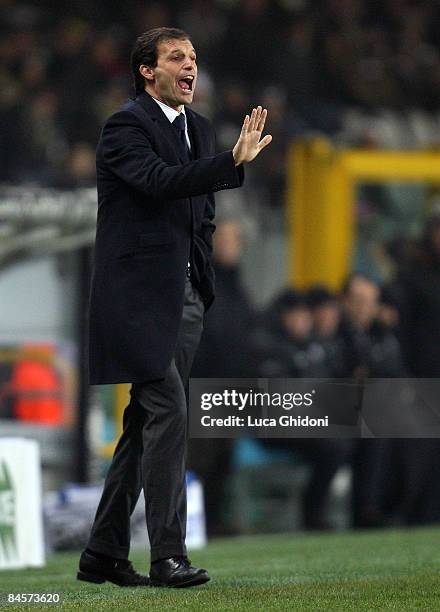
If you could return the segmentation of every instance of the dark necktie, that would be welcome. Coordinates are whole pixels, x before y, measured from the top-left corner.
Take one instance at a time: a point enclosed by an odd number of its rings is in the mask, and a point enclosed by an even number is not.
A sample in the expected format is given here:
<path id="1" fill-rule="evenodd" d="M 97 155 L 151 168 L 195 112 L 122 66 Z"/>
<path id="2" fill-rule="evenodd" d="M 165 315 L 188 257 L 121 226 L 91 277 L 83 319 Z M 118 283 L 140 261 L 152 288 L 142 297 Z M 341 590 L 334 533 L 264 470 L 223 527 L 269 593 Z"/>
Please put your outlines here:
<path id="1" fill-rule="evenodd" d="M 191 160 L 191 155 L 186 138 L 185 129 L 186 122 L 184 113 L 180 113 L 174 120 L 172 124 L 179 133 L 180 153 L 185 163 Z"/>

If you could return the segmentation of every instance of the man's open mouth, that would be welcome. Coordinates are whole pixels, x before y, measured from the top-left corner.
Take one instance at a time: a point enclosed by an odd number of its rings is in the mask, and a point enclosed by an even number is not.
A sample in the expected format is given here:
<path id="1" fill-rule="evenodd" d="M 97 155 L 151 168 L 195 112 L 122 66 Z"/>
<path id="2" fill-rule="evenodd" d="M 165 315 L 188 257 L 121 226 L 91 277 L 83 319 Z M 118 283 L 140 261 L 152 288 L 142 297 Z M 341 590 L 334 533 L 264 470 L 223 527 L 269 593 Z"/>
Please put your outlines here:
<path id="1" fill-rule="evenodd" d="M 178 85 L 183 92 L 188 93 L 192 91 L 193 86 L 194 76 L 190 75 L 178 80 Z"/>

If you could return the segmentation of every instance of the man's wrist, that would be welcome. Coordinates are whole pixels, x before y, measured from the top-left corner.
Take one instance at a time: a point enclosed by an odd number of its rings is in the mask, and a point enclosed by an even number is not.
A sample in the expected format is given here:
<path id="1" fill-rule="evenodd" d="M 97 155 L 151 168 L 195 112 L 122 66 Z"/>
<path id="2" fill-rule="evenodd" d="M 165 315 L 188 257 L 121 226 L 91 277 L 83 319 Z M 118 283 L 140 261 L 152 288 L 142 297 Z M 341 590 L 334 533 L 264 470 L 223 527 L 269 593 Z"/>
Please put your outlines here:
<path id="1" fill-rule="evenodd" d="M 235 166 L 239 166 L 242 162 L 243 163 L 238 157 L 238 153 L 236 153 L 235 148 L 235 146 L 233 150 L 232 149 L 232 153 L 234 160 Z"/>

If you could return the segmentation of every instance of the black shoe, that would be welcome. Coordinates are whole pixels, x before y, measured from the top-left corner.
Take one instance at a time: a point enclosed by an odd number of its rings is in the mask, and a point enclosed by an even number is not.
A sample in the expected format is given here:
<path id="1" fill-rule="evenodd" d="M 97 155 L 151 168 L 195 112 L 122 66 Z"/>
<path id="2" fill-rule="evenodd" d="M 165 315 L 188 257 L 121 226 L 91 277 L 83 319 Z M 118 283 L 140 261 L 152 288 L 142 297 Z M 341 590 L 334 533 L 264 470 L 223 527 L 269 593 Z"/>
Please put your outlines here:
<path id="1" fill-rule="evenodd" d="M 80 558 L 79 566 L 79 570 L 77 574 L 77 579 L 94 583 L 99 584 L 109 581 L 120 586 L 134 587 L 135 586 L 149 586 L 149 578 L 139 574 L 135 571 L 130 561 L 126 560 L 107 558 L 94 556 L 91 552 L 83 551 Z"/>
<path id="2" fill-rule="evenodd" d="M 192 567 L 188 558 L 183 556 L 177 556 L 157 561 L 151 564 L 150 575 L 150 586 L 184 588 L 199 585 L 208 582 L 210 578 L 206 570 L 198 568 Z"/>

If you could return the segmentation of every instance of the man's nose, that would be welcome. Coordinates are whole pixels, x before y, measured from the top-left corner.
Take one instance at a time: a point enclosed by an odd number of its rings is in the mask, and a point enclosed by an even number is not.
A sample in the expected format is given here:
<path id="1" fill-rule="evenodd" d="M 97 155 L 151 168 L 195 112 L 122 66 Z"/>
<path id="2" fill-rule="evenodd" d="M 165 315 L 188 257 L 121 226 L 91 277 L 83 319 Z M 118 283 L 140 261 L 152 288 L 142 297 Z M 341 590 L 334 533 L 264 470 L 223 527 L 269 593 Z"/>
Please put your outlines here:
<path id="1" fill-rule="evenodd" d="M 194 59 L 188 57 L 184 63 L 184 68 L 189 70 L 193 70 L 195 67 L 196 62 L 195 61 Z"/>

